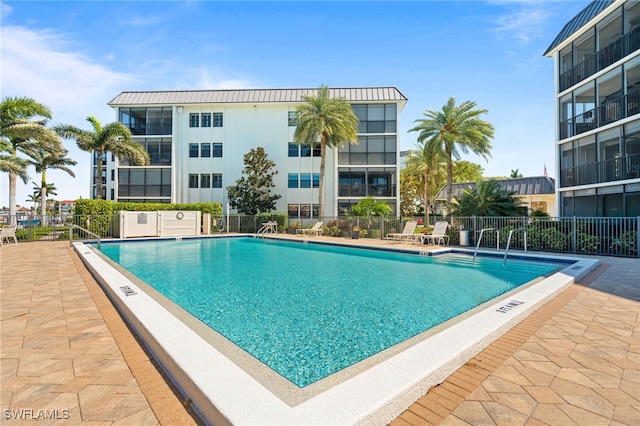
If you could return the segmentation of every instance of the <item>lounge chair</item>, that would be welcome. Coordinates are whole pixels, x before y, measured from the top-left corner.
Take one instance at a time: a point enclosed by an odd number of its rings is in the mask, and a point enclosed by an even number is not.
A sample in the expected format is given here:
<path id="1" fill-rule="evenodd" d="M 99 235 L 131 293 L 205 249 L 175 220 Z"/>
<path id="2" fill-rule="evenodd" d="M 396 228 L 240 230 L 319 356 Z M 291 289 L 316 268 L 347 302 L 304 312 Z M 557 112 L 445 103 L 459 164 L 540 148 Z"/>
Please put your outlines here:
<path id="1" fill-rule="evenodd" d="M 17 227 L 17 225 L 7 225 L 1 228 L 0 229 L 0 246 L 2 246 L 5 239 L 9 242 L 10 242 L 9 238 L 13 238 L 15 244 L 17 244 L 17 240 L 15 234 Z"/>
<path id="2" fill-rule="evenodd" d="M 388 239 L 398 241 L 411 241 L 413 242 L 418 241 L 419 235 L 414 233 L 417 226 L 417 221 L 408 221 L 405 225 L 403 231 L 400 233 L 388 233 L 385 238 Z"/>
<path id="3" fill-rule="evenodd" d="M 431 243 L 439 245 L 441 241 L 445 245 L 449 243 L 449 237 L 446 232 L 448 226 L 448 222 L 444 221 L 437 221 L 431 234 L 426 234 L 422 235 L 422 243 L 431 241 Z"/>
<path id="4" fill-rule="evenodd" d="M 322 228 L 323 222 L 319 221 L 314 224 L 312 228 L 308 228 L 306 229 L 300 228 L 296 230 L 296 234 L 313 235 L 318 236 L 322 234 L 323 230 Z"/>

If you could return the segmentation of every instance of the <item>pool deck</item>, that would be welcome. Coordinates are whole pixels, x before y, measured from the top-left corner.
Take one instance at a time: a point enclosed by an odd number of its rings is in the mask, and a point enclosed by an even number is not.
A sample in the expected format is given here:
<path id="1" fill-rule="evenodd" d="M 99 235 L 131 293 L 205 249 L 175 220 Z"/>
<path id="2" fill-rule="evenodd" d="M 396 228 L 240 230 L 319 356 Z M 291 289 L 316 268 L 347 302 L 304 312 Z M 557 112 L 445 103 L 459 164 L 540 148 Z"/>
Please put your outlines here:
<path id="1" fill-rule="evenodd" d="M 77 424 L 83 422 L 98 424 L 201 424 L 185 399 L 167 379 L 132 334 L 67 242 L 37 242 L 5 245 L 0 249 L 1 279 L 0 367 L 2 419 L 5 424 L 31 424 L 40 416 L 39 424 Z M 401 414 L 391 425 L 422 424 L 640 424 L 640 260 L 600 257 L 601 264 L 593 271 L 536 311 L 472 359 Z M 348 243 L 402 246 L 397 243 L 360 239 Z"/>

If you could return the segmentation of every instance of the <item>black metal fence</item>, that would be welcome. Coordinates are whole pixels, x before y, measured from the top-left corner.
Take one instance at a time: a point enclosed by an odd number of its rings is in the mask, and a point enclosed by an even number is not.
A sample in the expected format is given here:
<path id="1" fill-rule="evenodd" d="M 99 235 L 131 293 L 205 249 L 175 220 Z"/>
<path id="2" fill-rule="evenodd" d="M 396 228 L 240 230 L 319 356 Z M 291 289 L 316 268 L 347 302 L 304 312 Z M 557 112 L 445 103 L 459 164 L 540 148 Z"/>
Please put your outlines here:
<path id="1" fill-rule="evenodd" d="M 524 229 L 527 236 L 527 249 L 531 251 L 618 256 L 623 257 L 639 257 L 640 235 L 640 217 L 611 218 L 555 217 L 455 217 L 443 218 L 432 216 L 425 227 L 424 218 L 354 217 L 324 217 L 322 235 L 340 238 L 352 238 L 352 230 L 358 229 L 359 238 L 384 239 L 387 234 L 402 232 L 406 223 L 412 219 L 418 222 L 417 232 L 429 233 L 436 221 L 443 220 L 449 223 L 448 232 L 451 245 L 476 246 L 482 230 L 491 229 L 484 232 L 479 247 L 504 249 L 510 230 L 519 230 L 512 237 L 509 249 L 524 249 Z M 3 215 L 1 222 L 18 224 L 16 235 L 19 241 L 69 240 L 69 224 L 79 226 L 99 235 L 102 239 L 114 238 L 119 234 L 117 217 L 99 216 L 54 215 L 43 218 L 36 216 L 22 216 L 10 219 Z M 298 228 L 309 228 L 318 221 L 314 218 L 289 218 L 282 214 L 270 216 L 266 215 L 255 216 L 237 215 L 211 216 L 211 233 L 256 233 L 266 221 L 277 221 L 279 233 L 296 233 Z M 80 234 L 73 238 L 85 238 Z"/>

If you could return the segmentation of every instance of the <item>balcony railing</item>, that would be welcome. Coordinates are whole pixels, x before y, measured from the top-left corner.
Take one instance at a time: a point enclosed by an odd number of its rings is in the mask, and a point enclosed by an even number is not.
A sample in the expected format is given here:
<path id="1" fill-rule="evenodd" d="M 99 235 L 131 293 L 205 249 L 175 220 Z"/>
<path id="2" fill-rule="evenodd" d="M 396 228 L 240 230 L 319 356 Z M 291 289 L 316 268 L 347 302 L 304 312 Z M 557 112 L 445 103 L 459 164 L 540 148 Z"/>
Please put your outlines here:
<path id="1" fill-rule="evenodd" d="M 560 140 L 583 133 L 616 121 L 640 113 L 640 90 L 628 94 L 609 101 L 595 108 L 575 116 L 575 117 L 560 122 Z"/>
<path id="2" fill-rule="evenodd" d="M 338 196 L 343 197 L 364 197 L 368 196 L 375 197 L 395 197 L 395 185 L 389 184 L 346 184 L 344 185 L 339 185 L 339 191 Z"/>
<path id="3" fill-rule="evenodd" d="M 640 154 L 635 154 L 583 165 L 567 168 L 560 170 L 560 187 L 566 187 L 599 183 L 638 178 L 640 177 Z"/>
<path id="4" fill-rule="evenodd" d="M 597 52 L 572 68 L 561 74 L 559 84 L 561 92 L 587 78 L 640 48 L 640 27 L 638 27 L 606 47 Z"/>

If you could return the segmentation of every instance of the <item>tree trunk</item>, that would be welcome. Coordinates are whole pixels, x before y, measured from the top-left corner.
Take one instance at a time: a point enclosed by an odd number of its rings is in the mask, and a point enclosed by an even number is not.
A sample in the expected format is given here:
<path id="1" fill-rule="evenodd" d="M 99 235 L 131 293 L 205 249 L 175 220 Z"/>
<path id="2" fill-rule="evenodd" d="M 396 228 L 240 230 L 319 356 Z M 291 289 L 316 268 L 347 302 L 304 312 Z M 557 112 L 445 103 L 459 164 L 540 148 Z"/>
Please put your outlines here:
<path id="1" fill-rule="evenodd" d="M 45 226 L 46 206 L 47 193 L 46 180 L 46 171 L 44 170 L 42 171 L 41 186 L 41 226 Z"/>
<path id="2" fill-rule="evenodd" d="M 452 201 L 452 184 L 453 168 L 452 155 L 451 151 L 447 149 L 446 151 L 447 157 L 447 207 L 446 211 L 448 216 L 449 213 L 450 205 Z"/>
<path id="3" fill-rule="evenodd" d="M 17 175 L 14 173 L 9 173 L 9 224 L 17 224 L 16 209 L 16 187 Z"/>
<path id="4" fill-rule="evenodd" d="M 326 139 L 325 135 L 321 135 L 321 139 L 320 143 L 321 145 L 320 150 L 321 154 L 320 171 L 319 193 L 318 210 L 318 220 L 323 222 L 324 218 L 324 201 L 325 193 L 324 195 L 325 187 L 325 166 L 326 144 Z"/>
<path id="5" fill-rule="evenodd" d="M 430 204 L 429 183 L 430 171 L 429 169 L 425 169 L 425 175 L 424 198 L 425 222 L 424 226 L 426 227 L 429 226 L 429 208 Z"/>
<path id="6" fill-rule="evenodd" d="M 96 199 L 104 199 L 102 192 L 103 191 L 102 184 L 102 161 L 103 153 L 98 150 L 98 154 L 95 181 L 96 190 Z"/>

